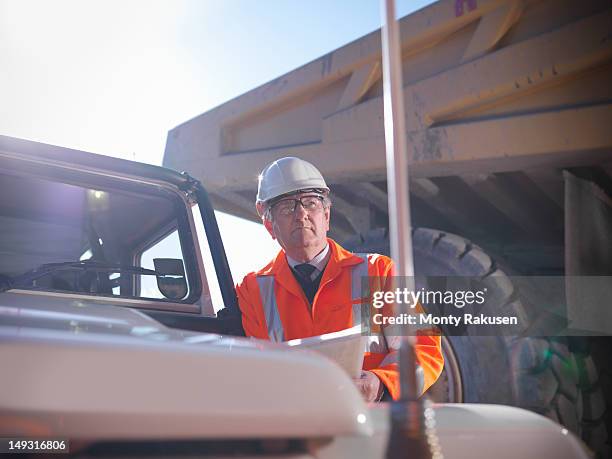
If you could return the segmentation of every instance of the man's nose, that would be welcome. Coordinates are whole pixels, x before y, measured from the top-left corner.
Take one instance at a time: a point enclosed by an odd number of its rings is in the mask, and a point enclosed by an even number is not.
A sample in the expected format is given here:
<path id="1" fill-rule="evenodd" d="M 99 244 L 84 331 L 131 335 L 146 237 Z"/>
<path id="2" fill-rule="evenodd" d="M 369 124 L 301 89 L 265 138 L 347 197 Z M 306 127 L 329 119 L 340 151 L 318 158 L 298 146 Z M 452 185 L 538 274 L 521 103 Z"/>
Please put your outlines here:
<path id="1" fill-rule="evenodd" d="M 301 203 L 297 202 L 296 207 L 294 211 L 294 216 L 297 220 L 301 220 L 308 216 L 308 212 L 305 209 Z"/>

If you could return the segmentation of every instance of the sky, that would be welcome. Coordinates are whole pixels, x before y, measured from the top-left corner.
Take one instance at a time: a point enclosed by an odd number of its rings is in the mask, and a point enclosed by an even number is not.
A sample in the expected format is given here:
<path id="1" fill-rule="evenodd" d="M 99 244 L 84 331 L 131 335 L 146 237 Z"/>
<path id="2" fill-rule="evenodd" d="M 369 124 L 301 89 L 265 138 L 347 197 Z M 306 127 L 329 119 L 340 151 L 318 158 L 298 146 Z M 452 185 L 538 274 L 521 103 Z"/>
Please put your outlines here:
<path id="1" fill-rule="evenodd" d="M 325 54 L 380 27 L 380 3 L 376 0 L 165 0 L 0 0 L 0 134 L 160 165 L 162 161 L 167 132 L 175 126 Z M 262 226 L 224 214 L 216 213 L 235 281 L 240 280 L 243 275 L 264 265 L 279 248 Z M 426 0 L 397 2 L 398 17 L 432 3 Z"/>

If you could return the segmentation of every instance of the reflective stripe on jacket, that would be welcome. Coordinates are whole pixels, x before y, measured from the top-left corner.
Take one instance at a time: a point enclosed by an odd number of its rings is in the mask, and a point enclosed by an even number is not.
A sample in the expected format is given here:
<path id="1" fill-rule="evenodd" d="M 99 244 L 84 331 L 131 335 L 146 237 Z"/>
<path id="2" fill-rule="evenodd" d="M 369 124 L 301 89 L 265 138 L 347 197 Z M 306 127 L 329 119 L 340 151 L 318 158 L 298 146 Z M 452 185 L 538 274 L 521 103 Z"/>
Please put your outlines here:
<path id="1" fill-rule="evenodd" d="M 361 322 L 362 280 L 365 276 L 387 279 L 392 275 L 392 262 L 388 257 L 374 254 L 354 254 L 346 250 L 329 238 L 330 257 L 311 307 L 289 266 L 282 250 L 275 259 L 260 271 L 248 274 L 237 288 L 243 324 L 247 336 L 276 341 L 282 341 L 319 335 L 349 328 Z M 362 369 L 374 372 L 385 385 L 393 398 L 397 399 L 399 395 L 397 360 L 397 338 L 385 336 L 381 333 L 369 337 Z M 439 336 L 419 335 L 415 349 L 422 376 L 423 391 L 433 384 L 441 372 L 443 365 Z"/>

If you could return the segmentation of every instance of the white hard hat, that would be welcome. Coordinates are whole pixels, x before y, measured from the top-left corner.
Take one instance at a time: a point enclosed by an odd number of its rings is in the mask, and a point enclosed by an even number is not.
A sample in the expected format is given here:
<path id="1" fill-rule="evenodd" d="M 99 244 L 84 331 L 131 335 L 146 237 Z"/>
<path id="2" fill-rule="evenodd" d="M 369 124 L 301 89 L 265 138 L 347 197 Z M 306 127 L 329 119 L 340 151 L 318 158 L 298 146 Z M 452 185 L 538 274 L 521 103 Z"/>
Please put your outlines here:
<path id="1" fill-rule="evenodd" d="M 259 177 L 257 199 L 257 203 L 265 202 L 282 195 L 301 190 L 312 189 L 320 189 L 328 192 L 329 190 L 320 172 L 315 166 L 308 162 L 296 157 L 284 157 L 273 162 L 264 168 Z"/>

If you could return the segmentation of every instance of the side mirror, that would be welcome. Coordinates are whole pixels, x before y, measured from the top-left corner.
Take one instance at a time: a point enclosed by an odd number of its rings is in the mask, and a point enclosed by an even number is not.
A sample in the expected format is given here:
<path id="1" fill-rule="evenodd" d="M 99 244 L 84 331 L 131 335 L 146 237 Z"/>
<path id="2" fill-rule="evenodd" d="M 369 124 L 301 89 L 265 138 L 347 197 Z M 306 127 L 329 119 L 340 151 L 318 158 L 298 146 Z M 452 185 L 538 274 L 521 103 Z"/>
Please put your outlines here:
<path id="1" fill-rule="evenodd" d="M 156 273 L 157 284 L 159 291 L 163 294 L 165 298 L 176 300 L 183 299 L 187 294 L 188 290 L 183 263 L 181 259 L 159 258 L 155 258 L 153 261 Z"/>

